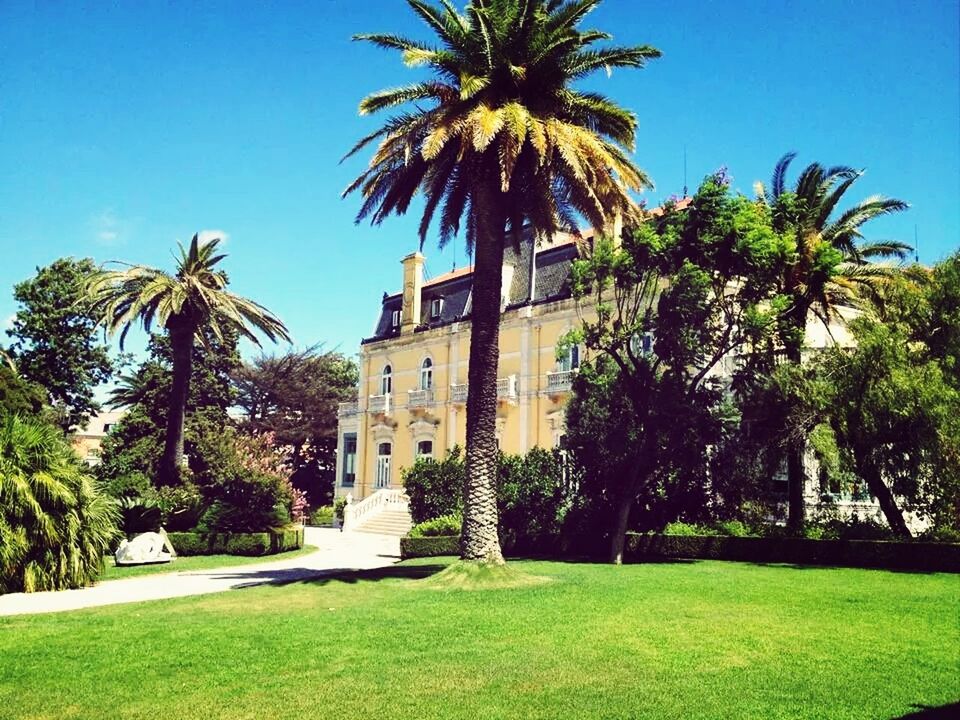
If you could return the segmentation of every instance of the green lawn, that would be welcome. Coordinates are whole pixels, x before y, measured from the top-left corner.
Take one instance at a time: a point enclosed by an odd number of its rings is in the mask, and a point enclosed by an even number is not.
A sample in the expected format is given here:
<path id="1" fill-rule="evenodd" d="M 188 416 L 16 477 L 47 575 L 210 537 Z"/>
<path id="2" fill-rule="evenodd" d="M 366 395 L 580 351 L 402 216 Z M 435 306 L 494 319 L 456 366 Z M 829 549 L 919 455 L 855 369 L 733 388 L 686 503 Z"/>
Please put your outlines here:
<path id="1" fill-rule="evenodd" d="M 0 618 L 0 716 L 14 718 L 166 719 L 265 718 L 489 719 L 494 718 L 891 718 L 960 701 L 960 576 L 757 565 L 703 561 L 624 566 L 531 562 L 514 565 L 551 581 L 518 589 L 444 590 L 416 579 L 446 561 L 408 562 L 386 572 L 47 616 Z"/>
<path id="2" fill-rule="evenodd" d="M 99 581 L 114 580 L 163 573 L 182 572 L 240 566 L 258 563 L 270 562 L 295 558 L 315 552 L 317 547 L 307 545 L 300 549 L 266 556 L 242 556 L 222 554 L 199 556 L 182 556 L 169 563 L 132 566 L 116 566 L 112 557 L 106 559 L 105 572 L 100 576 Z"/>

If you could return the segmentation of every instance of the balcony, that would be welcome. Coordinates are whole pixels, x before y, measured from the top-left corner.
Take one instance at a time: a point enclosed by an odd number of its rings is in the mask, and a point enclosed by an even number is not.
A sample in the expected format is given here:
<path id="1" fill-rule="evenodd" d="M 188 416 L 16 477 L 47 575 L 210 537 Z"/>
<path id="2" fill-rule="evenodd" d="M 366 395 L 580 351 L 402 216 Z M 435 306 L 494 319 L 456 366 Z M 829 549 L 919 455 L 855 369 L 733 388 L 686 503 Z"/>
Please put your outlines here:
<path id="1" fill-rule="evenodd" d="M 497 380 L 497 396 L 498 400 L 504 400 L 510 402 L 516 402 L 518 396 L 517 379 L 517 375 L 511 375 Z"/>
<path id="2" fill-rule="evenodd" d="M 497 399 L 503 401 L 516 402 L 518 395 L 518 383 L 516 374 L 497 379 Z M 452 403 L 465 403 L 468 396 L 468 384 L 452 384 L 451 389 L 450 398 Z"/>
<path id="3" fill-rule="evenodd" d="M 425 407 L 430 406 L 434 404 L 434 393 L 433 389 L 421 389 L 417 390 L 408 391 L 408 407 L 412 408 Z"/>
<path id="4" fill-rule="evenodd" d="M 384 395 L 372 395 L 369 397 L 368 408 L 370 413 L 379 413 L 390 414 L 391 396 L 389 393 Z"/>
<path id="5" fill-rule="evenodd" d="M 359 413 L 359 406 L 358 402 L 354 401 L 352 402 L 341 402 L 338 406 L 338 417 L 347 417 L 355 415 Z"/>
<path id="6" fill-rule="evenodd" d="M 468 384 L 452 384 L 450 394 L 451 402 L 458 403 L 465 403 L 468 395 Z"/>
<path id="7" fill-rule="evenodd" d="M 552 372 L 547 373 L 547 394 L 553 394 L 566 393 L 571 390 L 573 379 L 575 374 L 575 370 L 566 370 L 562 371 Z"/>

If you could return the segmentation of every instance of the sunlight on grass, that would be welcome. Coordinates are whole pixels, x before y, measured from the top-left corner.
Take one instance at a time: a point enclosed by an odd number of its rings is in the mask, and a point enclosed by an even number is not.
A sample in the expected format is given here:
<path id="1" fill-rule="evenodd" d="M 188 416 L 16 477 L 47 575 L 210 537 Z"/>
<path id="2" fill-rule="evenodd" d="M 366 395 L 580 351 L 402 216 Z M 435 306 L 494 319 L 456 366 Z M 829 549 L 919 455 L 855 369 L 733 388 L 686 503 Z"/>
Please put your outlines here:
<path id="1" fill-rule="evenodd" d="M 242 556 L 222 554 L 202 556 L 180 556 L 169 563 L 125 566 L 116 566 L 112 557 L 105 559 L 105 569 L 97 581 L 110 581 L 150 575 L 218 569 L 293 559 L 314 553 L 318 548 L 309 544 L 299 549 L 277 554 L 262 556 Z"/>
<path id="2" fill-rule="evenodd" d="M 420 581 L 413 587 L 440 590 L 478 590 L 511 589 L 535 586 L 551 582 L 551 578 L 529 574 L 518 568 L 516 564 L 495 564 L 457 560 L 441 571 Z"/>

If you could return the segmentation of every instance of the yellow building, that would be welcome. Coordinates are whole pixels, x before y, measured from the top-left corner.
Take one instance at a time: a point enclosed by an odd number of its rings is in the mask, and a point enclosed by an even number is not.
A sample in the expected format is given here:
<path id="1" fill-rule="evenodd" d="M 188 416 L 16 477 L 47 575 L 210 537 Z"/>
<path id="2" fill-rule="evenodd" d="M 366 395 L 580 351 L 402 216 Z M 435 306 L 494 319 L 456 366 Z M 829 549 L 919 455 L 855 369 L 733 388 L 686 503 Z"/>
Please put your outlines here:
<path id="1" fill-rule="evenodd" d="M 84 427 L 76 429 L 71 435 L 71 442 L 74 449 L 84 462 L 91 466 L 99 464 L 100 460 L 100 450 L 103 440 L 112 428 L 125 414 L 125 410 L 106 410 L 91 416 Z"/>
<path id="2" fill-rule="evenodd" d="M 401 488 L 401 469 L 412 465 L 418 456 L 442 458 L 448 449 L 465 444 L 466 424 L 467 373 L 469 353 L 472 268 L 466 268 L 424 281 L 424 256 L 415 252 L 402 260 L 402 292 L 384 296 L 375 334 L 361 343 L 359 396 L 356 402 L 341 404 L 339 414 L 336 494 L 362 499 L 382 488 Z M 503 268 L 503 290 L 498 383 L 497 437 L 502 451 L 521 454 L 536 446 L 557 447 L 564 432 L 564 407 L 569 395 L 573 371 L 579 363 L 580 350 L 576 347 L 561 360 L 556 357 L 557 340 L 580 323 L 569 285 L 570 262 L 577 256 L 577 242 L 565 234 L 548 243 L 535 244 L 528 237 L 517 249 L 507 248 Z"/>

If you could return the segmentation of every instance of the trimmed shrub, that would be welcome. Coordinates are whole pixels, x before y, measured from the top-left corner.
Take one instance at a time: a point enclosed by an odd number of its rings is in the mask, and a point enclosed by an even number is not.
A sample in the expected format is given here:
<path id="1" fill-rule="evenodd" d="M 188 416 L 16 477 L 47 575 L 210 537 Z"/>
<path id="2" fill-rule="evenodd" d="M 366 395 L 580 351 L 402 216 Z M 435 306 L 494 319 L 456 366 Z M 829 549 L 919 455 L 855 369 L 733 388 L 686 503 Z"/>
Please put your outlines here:
<path id="1" fill-rule="evenodd" d="M 300 548 L 303 544 L 303 529 L 295 527 L 265 532 L 253 533 L 219 533 L 173 532 L 167 534 L 178 555 L 187 556 L 221 554 L 256 556 L 274 554 Z"/>
<path id="2" fill-rule="evenodd" d="M 400 551 L 402 559 L 448 555 L 460 555 L 460 535 L 448 535 L 446 536 L 424 537 L 402 537 L 400 541 Z"/>
<path id="3" fill-rule="evenodd" d="M 315 509 L 311 514 L 309 518 L 309 524 L 315 526 L 332 526 L 335 514 L 335 508 L 332 506 L 322 506 Z"/>
<path id="4" fill-rule="evenodd" d="M 460 534 L 462 526 L 462 515 L 459 513 L 454 513 L 420 523 L 412 527 L 408 534 L 408 537 L 418 538 L 425 537 L 450 536 L 455 536 Z"/>
<path id="5" fill-rule="evenodd" d="M 628 532 L 625 555 L 627 560 L 635 562 L 653 558 L 684 558 L 729 560 L 768 563 L 786 563 L 914 570 L 960 572 L 960 544 L 940 544 L 917 542 L 864 541 L 852 540 L 813 540 L 798 538 L 781 538 L 647 535 Z"/>

